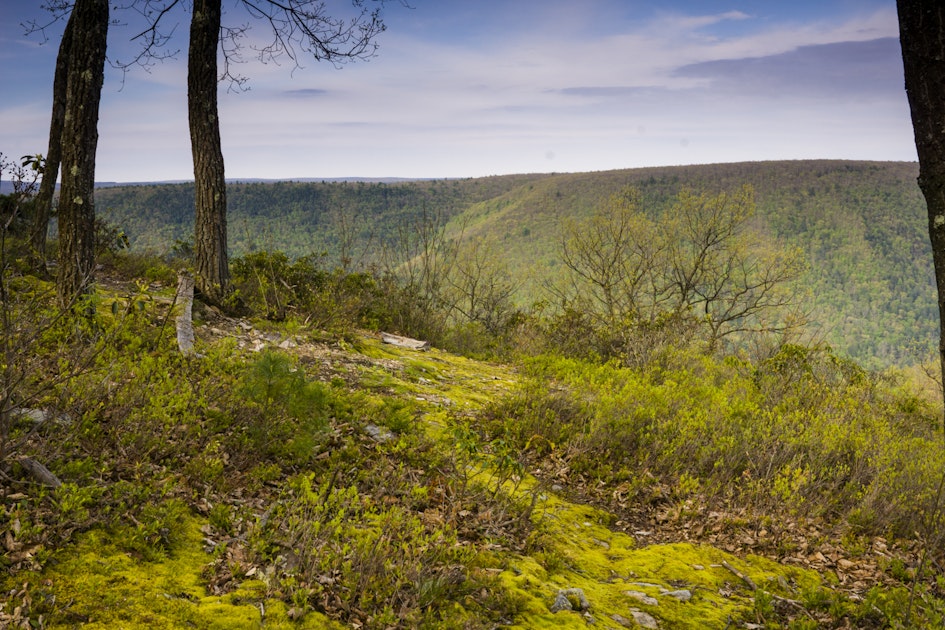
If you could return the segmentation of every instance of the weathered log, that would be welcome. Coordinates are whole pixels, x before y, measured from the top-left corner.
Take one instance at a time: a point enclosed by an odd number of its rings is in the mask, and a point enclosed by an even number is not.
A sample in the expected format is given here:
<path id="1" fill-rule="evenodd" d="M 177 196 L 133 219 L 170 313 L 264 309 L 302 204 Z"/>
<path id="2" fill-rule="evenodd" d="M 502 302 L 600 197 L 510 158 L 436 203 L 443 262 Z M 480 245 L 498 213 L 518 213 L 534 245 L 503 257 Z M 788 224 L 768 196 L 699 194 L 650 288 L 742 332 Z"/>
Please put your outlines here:
<path id="1" fill-rule="evenodd" d="M 420 351 L 424 351 L 430 349 L 430 343 L 427 341 L 423 341 L 397 335 L 381 332 L 381 339 L 383 343 Z"/>
<path id="2" fill-rule="evenodd" d="M 19 464 L 38 482 L 52 488 L 59 488 L 63 483 L 50 471 L 42 464 L 31 458 L 23 456 L 18 459 Z"/>

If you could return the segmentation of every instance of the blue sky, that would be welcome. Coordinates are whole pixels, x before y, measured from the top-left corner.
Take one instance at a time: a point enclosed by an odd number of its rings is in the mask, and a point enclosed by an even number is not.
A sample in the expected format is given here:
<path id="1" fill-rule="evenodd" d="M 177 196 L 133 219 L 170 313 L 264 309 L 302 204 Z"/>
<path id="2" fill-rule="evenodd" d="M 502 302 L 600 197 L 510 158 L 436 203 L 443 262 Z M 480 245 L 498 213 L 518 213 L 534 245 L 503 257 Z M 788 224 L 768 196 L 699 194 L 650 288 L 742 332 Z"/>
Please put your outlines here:
<path id="1" fill-rule="evenodd" d="M 248 60 L 239 70 L 250 78 L 248 92 L 220 92 L 221 127 L 227 174 L 229 178 L 376 177 L 469 177 L 522 172 L 575 172 L 662 165 L 807 158 L 893 160 L 916 160 L 902 73 L 894 0 L 579 0 L 410 0 L 410 9 L 393 0 L 384 8 L 386 26 L 376 58 L 340 68 L 303 59 L 303 68 Z M 176 13 L 178 58 L 126 75 L 108 67 L 102 99 L 97 177 L 98 181 L 154 181 L 192 178 L 185 98 L 187 15 Z M 50 40 L 24 35 L 21 23 L 42 16 L 37 1 L 0 0 L 0 152 L 12 157 L 46 151 L 52 76 L 61 26 L 49 30 Z M 109 58 L 126 60 L 134 49 L 134 22 L 111 29 Z M 224 0 L 225 22 L 239 25 L 250 20 L 234 0 Z M 328 0 L 327 7 L 340 15 L 349 12 L 350 3 Z M 253 23 L 248 45 L 265 34 L 263 23 Z"/>

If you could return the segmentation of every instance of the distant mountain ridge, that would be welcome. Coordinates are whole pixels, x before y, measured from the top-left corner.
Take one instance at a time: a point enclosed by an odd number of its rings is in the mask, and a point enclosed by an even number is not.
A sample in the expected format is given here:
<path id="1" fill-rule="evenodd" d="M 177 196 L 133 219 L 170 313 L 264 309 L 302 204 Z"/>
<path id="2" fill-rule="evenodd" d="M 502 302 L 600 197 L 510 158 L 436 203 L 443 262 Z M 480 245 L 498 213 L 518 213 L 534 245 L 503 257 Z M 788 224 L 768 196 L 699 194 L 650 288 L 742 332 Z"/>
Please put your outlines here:
<path id="1" fill-rule="evenodd" d="M 914 347 L 927 347 L 935 337 L 938 321 L 924 201 L 916 183 L 917 163 L 828 160 L 803 160 L 644 168 L 582 173 L 543 173 L 460 179 L 437 179 L 387 182 L 341 181 L 231 183 L 228 189 L 230 248 L 234 256 L 258 249 L 282 250 L 293 256 L 323 252 L 329 265 L 340 259 L 340 247 L 357 263 L 374 261 L 383 245 L 390 245 L 401 227 L 433 214 L 446 219 L 451 234 L 498 243 L 511 269 L 524 282 L 519 299 L 523 304 L 538 296 L 541 280 L 557 273 L 559 236 L 563 218 L 584 216 L 624 186 L 638 187 L 648 212 L 663 212 L 683 187 L 712 194 L 751 183 L 757 193 L 757 230 L 804 249 L 812 267 L 803 284 L 809 290 L 812 314 L 826 340 L 839 352 L 872 367 L 915 361 Z M 177 239 L 190 239 L 193 217 L 193 183 L 111 186 L 97 191 L 97 208 L 102 217 L 125 230 L 134 248 L 167 251 Z"/>
<path id="2" fill-rule="evenodd" d="M 268 178 L 227 178 L 227 183 L 262 183 L 295 182 L 305 183 L 318 182 L 354 182 L 377 183 L 398 183 L 414 181 L 425 181 L 430 178 L 375 177 L 333 177 L 329 178 L 309 177 L 297 178 L 276 179 Z M 193 179 L 180 179 L 176 180 L 138 181 L 121 182 L 109 181 L 95 182 L 95 188 L 108 188 L 130 186 L 180 184 L 192 183 Z M 0 180 L 0 194 L 11 194 L 14 189 L 12 182 Z"/>

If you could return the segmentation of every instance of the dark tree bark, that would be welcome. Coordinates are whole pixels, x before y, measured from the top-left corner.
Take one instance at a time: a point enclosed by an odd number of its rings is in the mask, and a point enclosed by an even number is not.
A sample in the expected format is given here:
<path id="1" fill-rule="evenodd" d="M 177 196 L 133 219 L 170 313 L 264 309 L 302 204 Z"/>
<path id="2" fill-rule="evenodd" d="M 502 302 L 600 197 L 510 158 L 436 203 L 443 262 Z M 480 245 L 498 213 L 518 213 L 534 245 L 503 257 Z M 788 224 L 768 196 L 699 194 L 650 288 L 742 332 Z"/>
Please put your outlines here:
<path id="1" fill-rule="evenodd" d="M 237 39 L 246 33 L 247 26 L 221 29 L 221 0 L 193 0 L 188 57 L 188 106 L 195 181 L 195 227 L 194 242 L 196 289 L 206 301 L 220 305 L 225 304 L 230 289 L 227 253 L 226 214 L 227 206 L 223 156 L 221 146 L 217 103 L 218 63 L 218 47 L 222 44 L 225 65 L 223 75 L 239 86 L 243 80 L 231 73 L 231 63 L 239 58 Z M 287 3 L 273 1 L 257 2 L 243 0 L 242 4 L 251 15 L 268 23 L 273 29 L 273 41 L 257 49 L 260 58 L 274 60 L 284 54 L 298 64 L 297 50 L 312 54 L 316 60 L 323 59 L 339 64 L 351 60 L 370 57 L 377 46 L 373 40 L 384 28 L 378 9 L 368 10 L 357 0 L 353 3 L 359 12 L 358 17 L 352 20 L 334 19 L 324 13 L 325 5 L 318 0 L 293 0 Z M 144 34 L 146 43 L 144 57 L 138 56 L 139 63 L 166 41 L 166 32 L 157 29 L 161 18 L 177 1 L 167 4 Z"/>
<path id="2" fill-rule="evenodd" d="M 897 0 L 906 92 L 909 101 L 920 168 L 918 183 L 926 200 L 937 290 L 940 320 L 939 356 L 945 378 L 945 4 L 940 0 Z"/>
<path id="3" fill-rule="evenodd" d="M 101 91 L 103 83 L 109 13 L 108 0 L 76 0 L 70 19 L 72 26 L 62 141 L 62 179 L 59 208 L 59 243 L 57 295 L 62 308 L 71 307 L 82 293 L 86 292 L 91 282 L 94 260 L 94 195 L 95 163 L 98 135 L 97 128 Z"/>
<path id="4" fill-rule="evenodd" d="M 229 290 L 229 275 L 227 254 L 226 211 L 227 206 L 223 157 L 220 137 L 217 100 L 218 73 L 217 56 L 221 23 L 221 0 L 194 0 L 188 58 L 188 110 L 195 180 L 195 249 L 196 287 L 203 297 L 212 303 L 221 304 Z"/>
<path id="5" fill-rule="evenodd" d="M 34 213 L 30 234 L 30 261 L 32 268 L 43 275 L 47 273 L 45 257 L 48 228 L 62 154 L 61 142 L 65 119 L 67 82 L 72 41 L 73 20 L 70 14 L 59 48 L 54 77 L 52 110 L 48 146 L 40 188 L 34 203 Z"/>

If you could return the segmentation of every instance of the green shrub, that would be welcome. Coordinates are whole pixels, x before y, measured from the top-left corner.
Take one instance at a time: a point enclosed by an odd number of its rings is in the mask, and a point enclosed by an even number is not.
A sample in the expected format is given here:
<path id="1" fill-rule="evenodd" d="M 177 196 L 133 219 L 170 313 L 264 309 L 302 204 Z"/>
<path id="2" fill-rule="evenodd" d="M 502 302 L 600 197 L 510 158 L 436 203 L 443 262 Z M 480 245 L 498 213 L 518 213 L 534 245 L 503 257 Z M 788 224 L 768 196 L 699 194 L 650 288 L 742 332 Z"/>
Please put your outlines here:
<path id="1" fill-rule="evenodd" d="M 325 414 L 329 389 L 321 383 L 306 380 L 304 372 L 288 355 L 266 349 L 248 368 L 242 379 L 240 393 L 249 404 L 242 411 L 243 422 L 247 432 L 248 448 L 269 456 L 287 457 L 289 462 L 303 462 L 316 454 L 316 446 L 327 425 Z"/>
<path id="2" fill-rule="evenodd" d="M 271 518 L 253 533 L 255 539 L 272 541 L 256 549 L 267 561 L 279 564 L 281 549 L 292 550 L 293 568 L 284 567 L 280 573 L 278 588 L 283 596 L 296 604 L 315 609 L 328 611 L 367 628 L 416 627 L 426 618 L 436 618 L 437 613 L 449 612 L 449 601 L 461 598 L 467 587 L 464 566 L 472 560 L 469 549 L 457 545 L 456 534 L 447 526 L 427 526 L 414 514 L 398 505 L 380 505 L 354 487 L 335 488 L 326 483 L 317 488 L 311 475 L 301 475 L 281 497 Z"/>
<path id="3" fill-rule="evenodd" d="M 636 476 L 633 471 L 645 471 L 671 487 L 686 478 L 706 500 L 725 495 L 760 513 L 827 517 L 832 523 L 847 520 L 862 533 L 910 536 L 916 531 L 927 532 L 936 509 L 936 483 L 945 465 L 938 429 L 931 429 L 927 406 L 903 403 L 904 391 L 889 392 L 887 386 L 848 363 L 816 350 L 789 348 L 756 370 L 742 361 L 718 361 L 706 355 L 636 368 L 541 356 L 525 362 L 527 377 L 521 386 L 489 409 L 487 430 L 513 439 L 518 447 L 538 454 L 565 457 L 572 469 L 614 484 Z"/>

